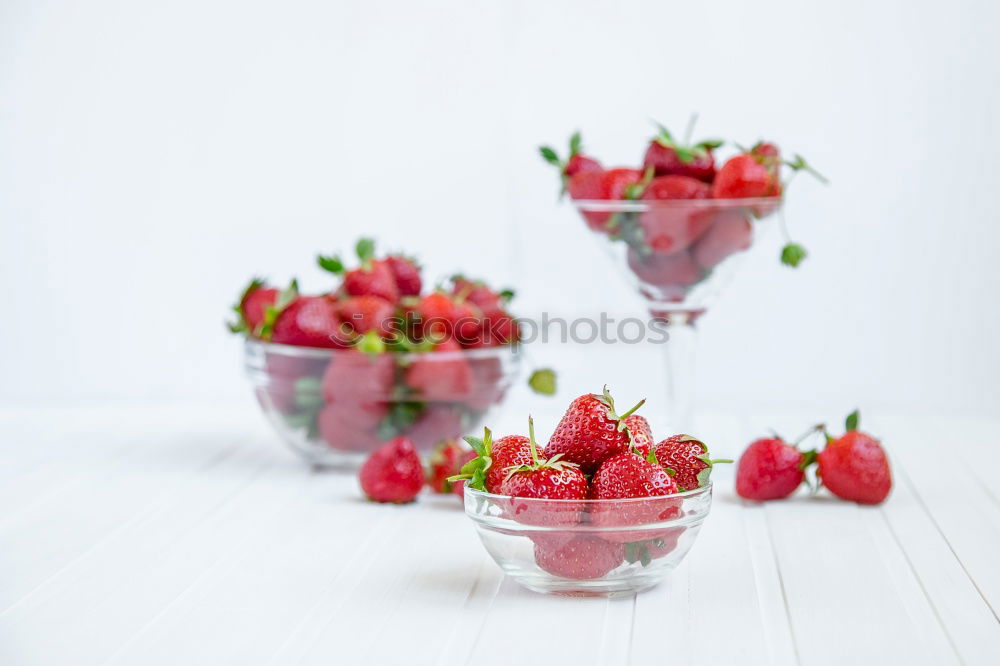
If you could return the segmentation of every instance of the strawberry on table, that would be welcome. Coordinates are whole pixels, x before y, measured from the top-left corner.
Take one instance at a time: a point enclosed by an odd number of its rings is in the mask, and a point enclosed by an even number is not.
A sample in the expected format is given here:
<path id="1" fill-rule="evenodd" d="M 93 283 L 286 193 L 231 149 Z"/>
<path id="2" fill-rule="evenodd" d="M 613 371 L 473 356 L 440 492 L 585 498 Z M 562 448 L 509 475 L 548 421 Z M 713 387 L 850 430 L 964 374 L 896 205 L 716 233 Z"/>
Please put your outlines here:
<path id="1" fill-rule="evenodd" d="M 420 459 L 412 443 L 404 437 L 397 437 L 376 450 L 363 465 L 359 472 L 360 485 L 368 499 L 377 502 L 398 504 L 412 502 L 418 495 L 424 484 L 424 470 Z"/>
<path id="2" fill-rule="evenodd" d="M 678 434 L 663 440 L 655 446 L 654 450 L 657 462 L 671 474 L 680 491 L 690 491 L 705 486 L 708 482 L 713 466 L 718 463 L 730 463 L 734 461 L 726 459 L 710 460 L 707 444 L 696 438 L 685 434 Z"/>
<path id="3" fill-rule="evenodd" d="M 606 386 L 602 395 L 586 394 L 577 398 L 573 401 L 560 421 L 545 448 L 545 455 L 550 458 L 561 453 L 565 461 L 577 463 L 584 474 L 592 474 L 603 461 L 611 456 L 629 449 L 631 438 L 625 419 L 637 410 L 646 400 L 641 401 L 620 416 L 616 411 L 613 399 Z"/>
<path id="4" fill-rule="evenodd" d="M 759 439 L 751 443 L 743 453 L 737 464 L 736 483 L 736 493 L 745 499 L 766 501 L 785 498 L 791 495 L 804 480 L 804 470 L 815 458 L 815 452 L 802 452 L 779 437 Z"/>
<path id="5" fill-rule="evenodd" d="M 878 439 L 858 430 L 859 414 L 856 410 L 847 419 L 847 432 L 839 438 L 829 438 L 824 450 L 817 455 L 818 475 L 823 485 L 839 498 L 861 504 L 879 504 L 885 500 L 892 488 L 892 478 L 888 459 Z"/>

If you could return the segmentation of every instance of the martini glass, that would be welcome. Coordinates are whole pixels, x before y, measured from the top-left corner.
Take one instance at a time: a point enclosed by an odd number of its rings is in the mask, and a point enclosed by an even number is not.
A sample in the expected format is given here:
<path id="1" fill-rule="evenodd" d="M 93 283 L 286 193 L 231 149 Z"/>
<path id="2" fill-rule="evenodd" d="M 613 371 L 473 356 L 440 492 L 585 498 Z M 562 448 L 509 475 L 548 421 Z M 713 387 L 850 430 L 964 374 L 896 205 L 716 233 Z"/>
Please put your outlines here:
<path id="1" fill-rule="evenodd" d="M 573 204 L 620 271 L 641 297 L 652 318 L 667 327 L 668 338 L 665 345 L 668 418 L 673 429 L 684 432 L 691 424 L 695 380 L 696 324 L 736 273 L 743 258 L 753 246 L 764 221 L 776 215 L 782 204 L 781 196 L 762 198 L 628 201 L 576 200 Z"/>

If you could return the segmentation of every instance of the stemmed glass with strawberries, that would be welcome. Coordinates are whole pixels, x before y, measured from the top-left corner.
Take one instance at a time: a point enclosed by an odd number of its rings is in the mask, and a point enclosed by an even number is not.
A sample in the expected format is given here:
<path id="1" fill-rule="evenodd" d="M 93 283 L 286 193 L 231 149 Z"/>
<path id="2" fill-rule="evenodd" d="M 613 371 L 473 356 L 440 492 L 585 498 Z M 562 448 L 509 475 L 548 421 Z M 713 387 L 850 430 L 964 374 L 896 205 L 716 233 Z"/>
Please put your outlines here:
<path id="1" fill-rule="evenodd" d="M 648 143 L 640 167 L 610 168 L 584 152 L 579 132 L 571 137 L 565 160 L 551 147 L 541 147 L 542 158 L 558 168 L 563 194 L 567 194 L 585 223 L 614 258 L 616 264 L 642 298 L 652 317 L 668 326 L 668 402 L 673 425 L 684 428 L 690 418 L 695 332 L 694 325 L 733 274 L 740 257 L 753 246 L 756 230 L 763 220 L 779 216 L 790 175 L 803 170 L 826 182 L 799 154 L 784 160 L 777 144 L 761 141 L 748 148 L 736 146 L 735 154 L 723 161 L 716 156 L 725 143 L 714 139 L 695 142 L 678 140 L 663 125 Z M 783 220 L 781 226 L 787 240 L 779 255 L 783 264 L 796 268 L 806 257 L 805 248 L 789 239 Z"/>

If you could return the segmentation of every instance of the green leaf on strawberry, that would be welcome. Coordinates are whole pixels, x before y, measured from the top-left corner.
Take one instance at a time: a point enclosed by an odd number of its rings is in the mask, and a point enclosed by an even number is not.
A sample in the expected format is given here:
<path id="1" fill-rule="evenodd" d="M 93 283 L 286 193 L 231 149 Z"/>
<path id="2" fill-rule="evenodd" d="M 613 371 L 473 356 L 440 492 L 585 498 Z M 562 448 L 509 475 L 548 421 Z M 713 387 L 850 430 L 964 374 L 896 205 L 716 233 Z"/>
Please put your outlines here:
<path id="1" fill-rule="evenodd" d="M 548 146 L 542 146 L 538 148 L 543 159 L 548 163 L 554 166 L 562 167 L 562 163 L 554 149 Z"/>
<path id="2" fill-rule="evenodd" d="M 245 317 L 243 306 L 251 292 L 264 286 L 265 282 L 263 278 L 254 277 L 241 293 L 237 302 L 232 306 L 232 310 L 236 313 L 237 319 L 231 322 L 227 322 L 228 329 L 233 333 L 251 333 L 250 326 Z"/>
<path id="3" fill-rule="evenodd" d="M 336 275 L 340 275 L 345 271 L 345 267 L 342 261 L 336 256 L 327 256 L 319 255 L 317 258 L 317 263 L 320 268 Z"/>
<path id="4" fill-rule="evenodd" d="M 860 416 L 859 410 L 856 409 L 846 417 L 845 424 L 846 429 L 848 432 L 852 431 L 857 430 L 859 426 Z"/>

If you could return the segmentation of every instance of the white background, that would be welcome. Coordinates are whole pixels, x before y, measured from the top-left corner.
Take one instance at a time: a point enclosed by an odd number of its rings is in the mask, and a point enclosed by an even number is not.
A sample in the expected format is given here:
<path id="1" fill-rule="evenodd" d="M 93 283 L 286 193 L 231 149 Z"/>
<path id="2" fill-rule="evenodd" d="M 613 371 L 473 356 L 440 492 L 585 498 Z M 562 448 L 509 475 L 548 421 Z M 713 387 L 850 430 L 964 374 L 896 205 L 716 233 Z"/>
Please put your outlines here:
<path id="1" fill-rule="evenodd" d="M 797 272 L 777 265 L 778 235 L 767 237 L 702 327 L 699 392 L 707 403 L 819 403 L 832 411 L 876 404 L 995 413 L 1000 385 L 997 178 L 1000 48 L 995 37 L 1000 8 L 995 2 L 742 2 L 396 1 L 379 3 L 206 1 L 150 2 L 7 0 L 0 5 L 0 287 L 4 290 L 0 351 L 0 399 L 16 402 L 250 398 L 239 371 L 239 345 L 221 326 L 228 306 L 249 276 L 260 272 L 282 282 L 296 272 L 312 290 L 329 285 L 310 263 L 316 251 L 347 250 L 362 232 L 419 255 L 434 276 L 460 269 L 516 286 L 518 314 L 592 315 L 604 309 L 619 317 L 639 312 L 637 302 L 568 209 L 555 203 L 555 174 L 537 158 L 535 147 L 583 129 L 586 146 L 609 163 L 635 163 L 651 130 L 650 117 L 681 129 L 692 111 L 701 111 L 700 132 L 748 143 L 764 136 L 806 156 L 834 182 L 828 189 L 802 178 L 790 189 L 788 211 L 793 232 L 813 253 Z M 624 362 L 644 362 L 648 349 L 622 351 Z"/>

